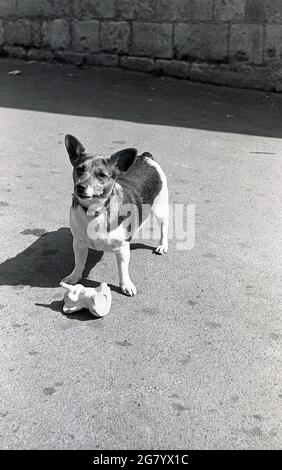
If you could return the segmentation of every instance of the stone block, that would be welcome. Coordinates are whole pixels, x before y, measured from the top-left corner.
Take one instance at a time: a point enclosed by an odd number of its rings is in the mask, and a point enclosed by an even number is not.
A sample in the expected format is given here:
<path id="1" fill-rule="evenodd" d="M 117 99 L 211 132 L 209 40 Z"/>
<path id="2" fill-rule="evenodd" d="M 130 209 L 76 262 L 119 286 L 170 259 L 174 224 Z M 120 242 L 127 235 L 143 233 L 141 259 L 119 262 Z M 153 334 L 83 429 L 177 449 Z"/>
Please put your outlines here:
<path id="1" fill-rule="evenodd" d="M 73 11 L 75 18 L 85 18 L 87 19 L 92 18 L 96 18 L 100 19 L 101 18 L 110 19 L 115 17 L 115 0 L 73 0 Z"/>
<path id="2" fill-rule="evenodd" d="M 275 62 L 282 62 L 282 29 L 280 25 L 270 24 L 271 25 L 266 25 L 265 34 L 264 57 L 265 61 L 270 63 Z"/>
<path id="3" fill-rule="evenodd" d="M 41 48 L 29 48 L 27 52 L 27 57 L 29 60 L 33 60 L 42 61 L 40 60 L 52 61 L 54 58 L 54 52 L 50 51 L 52 50 Z"/>
<path id="4" fill-rule="evenodd" d="M 263 42 L 264 38 L 263 27 L 262 25 L 248 24 L 240 24 L 236 25 L 231 25 L 230 40 L 230 44 L 229 48 L 230 52 L 230 58 L 233 60 L 255 64 L 261 64 L 263 61 Z"/>
<path id="5" fill-rule="evenodd" d="M 1 0 L 0 3 L 0 17 L 6 17 L 10 15 L 16 15 L 17 9 L 16 4 L 16 0 Z"/>
<path id="6" fill-rule="evenodd" d="M 126 22 L 108 22 L 101 24 L 101 48 L 103 51 L 117 53 L 127 53 L 128 51 L 130 35 L 130 25 Z"/>
<path id="7" fill-rule="evenodd" d="M 136 55 L 164 58 L 171 58 L 173 53 L 172 48 L 172 36 L 173 32 L 171 24 L 164 23 L 162 24 L 140 22 L 140 23 L 133 23 L 131 54 Z"/>
<path id="8" fill-rule="evenodd" d="M 42 29 L 41 22 L 36 20 L 32 20 L 31 25 L 31 31 L 32 41 L 32 45 L 38 47 L 42 45 Z"/>
<path id="9" fill-rule="evenodd" d="M 59 19 L 49 22 L 43 22 L 43 41 L 45 46 L 50 47 L 55 50 L 60 49 L 65 49 L 69 46 L 70 40 L 69 25 L 67 21 Z"/>
<path id="10" fill-rule="evenodd" d="M 153 20 L 155 17 L 155 0 L 117 0 L 117 13 L 121 18 L 128 19 L 144 20 L 146 19 Z"/>
<path id="11" fill-rule="evenodd" d="M 107 67 L 118 67 L 119 63 L 119 56 L 114 54 L 100 53 L 96 54 L 88 54 L 86 60 L 88 64 Z"/>
<path id="12" fill-rule="evenodd" d="M 233 21 L 240 21 L 244 19 L 245 5 L 245 0 L 215 0 L 214 15 L 215 20 L 224 21 L 224 22 Z"/>
<path id="13" fill-rule="evenodd" d="M 71 12 L 71 2 L 68 0 L 55 0 L 57 1 L 49 0 L 19 0 L 17 2 L 16 15 L 22 17 L 34 17 L 36 16 L 44 18 L 67 15 Z"/>
<path id="14" fill-rule="evenodd" d="M 142 72 L 151 72 L 154 70 L 155 64 L 153 59 L 142 57 L 132 57 L 124 56 L 126 57 L 121 57 L 120 63 L 121 67 L 126 68 L 124 69 L 134 70 Z"/>
<path id="15" fill-rule="evenodd" d="M 267 23 L 277 23 L 281 24 L 282 22 L 282 0 L 264 0 L 264 6 L 266 19 Z"/>
<path id="16" fill-rule="evenodd" d="M 99 29 L 99 22 L 95 20 L 91 20 L 87 21 L 76 21 L 72 23 L 71 28 L 72 42 L 72 46 L 75 50 L 80 51 L 89 50 L 87 51 L 95 52 L 99 51 L 100 46 Z"/>
<path id="17" fill-rule="evenodd" d="M 241 88 L 246 88 L 263 89 L 268 88 L 267 80 L 268 80 L 269 71 L 266 73 L 259 67 L 253 65 L 243 64 L 236 64 L 234 67 L 227 64 L 193 63 L 191 66 L 189 73 L 189 79 L 200 82 L 231 86 Z"/>
<path id="18" fill-rule="evenodd" d="M 266 21 L 265 0 L 246 0 L 245 7 L 245 18 L 247 22 L 254 22 L 258 23 Z"/>
<path id="19" fill-rule="evenodd" d="M 88 54 L 86 58 L 86 60 L 87 64 L 94 65 L 101 65 L 104 67 L 118 67 L 119 63 L 119 56 L 115 54 L 106 54 L 103 52 L 98 53 L 100 54 Z"/>
<path id="20" fill-rule="evenodd" d="M 55 58 L 59 60 L 66 63 L 71 63 L 76 65 L 80 65 L 84 63 L 85 61 L 85 54 L 78 52 L 59 50 L 55 52 Z"/>
<path id="21" fill-rule="evenodd" d="M 187 78 L 189 72 L 190 64 L 184 61 L 171 60 L 157 59 L 156 64 L 155 71 L 160 74 L 173 77 L 182 78 Z"/>
<path id="22" fill-rule="evenodd" d="M 193 21 L 208 21 L 212 20 L 213 16 L 213 0 L 193 0 L 193 8 L 192 13 L 193 17 Z M 183 21 L 182 18 L 181 21 Z"/>
<path id="23" fill-rule="evenodd" d="M 31 21 L 24 19 L 20 19 L 16 21 L 7 21 L 5 24 L 5 43 L 8 45 L 14 45 L 27 46 L 31 44 L 32 40 L 32 36 Z"/>
<path id="24" fill-rule="evenodd" d="M 4 46 L 4 48 L 3 49 L 5 54 L 11 57 L 14 57 L 22 59 L 26 57 L 26 48 L 17 46 Z"/>
<path id="25" fill-rule="evenodd" d="M 0 20 L 0 45 L 4 44 L 4 29 L 3 20 Z"/>
<path id="26" fill-rule="evenodd" d="M 228 42 L 228 26 L 223 24 L 216 25 L 212 24 L 177 24 L 175 31 L 175 42 L 174 44 L 176 53 L 178 58 L 186 60 L 195 59 L 213 61 L 223 61 L 227 60 L 228 50 L 227 46 Z"/>
<path id="27" fill-rule="evenodd" d="M 182 22 L 191 20 L 192 16 L 192 0 L 157 0 L 157 17 L 159 20 L 172 21 L 177 21 L 181 20 Z"/>

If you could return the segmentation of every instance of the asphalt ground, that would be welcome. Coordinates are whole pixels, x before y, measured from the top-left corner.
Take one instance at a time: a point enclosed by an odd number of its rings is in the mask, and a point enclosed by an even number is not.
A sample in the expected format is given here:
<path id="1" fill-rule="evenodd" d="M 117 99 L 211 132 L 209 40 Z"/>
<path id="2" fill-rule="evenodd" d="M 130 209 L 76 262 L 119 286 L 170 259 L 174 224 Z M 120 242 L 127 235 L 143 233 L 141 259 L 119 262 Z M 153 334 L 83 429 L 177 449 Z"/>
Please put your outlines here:
<path id="1" fill-rule="evenodd" d="M 282 95 L 204 85 L 110 69 L 41 64 L 0 59 L 0 219 L 1 223 L 0 266 L 1 339 L 0 428 L 1 448 L 46 449 L 281 449 L 281 293 Z M 169 253 L 162 257 L 151 254 L 157 240 L 137 240 L 132 243 L 130 274 L 139 292 L 135 298 L 128 298 L 120 293 L 115 257 L 111 254 L 91 253 L 83 282 L 90 287 L 104 281 L 111 286 L 113 297 L 112 310 L 106 318 L 96 319 L 85 311 L 67 316 L 62 313 L 62 290 L 58 284 L 73 268 L 72 242 L 67 223 L 72 190 L 71 168 L 63 142 L 65 133 L 75 134 L 91 150 L 107 155 L 128 145 L 151 152 L 167 174 L 171 204 L 181 203 L 195 206 L 195 247 L 179 251 L 176 238 L 170 241 Z M 21 70 L 21 75 L 7 75 L 12 70 Z"/>

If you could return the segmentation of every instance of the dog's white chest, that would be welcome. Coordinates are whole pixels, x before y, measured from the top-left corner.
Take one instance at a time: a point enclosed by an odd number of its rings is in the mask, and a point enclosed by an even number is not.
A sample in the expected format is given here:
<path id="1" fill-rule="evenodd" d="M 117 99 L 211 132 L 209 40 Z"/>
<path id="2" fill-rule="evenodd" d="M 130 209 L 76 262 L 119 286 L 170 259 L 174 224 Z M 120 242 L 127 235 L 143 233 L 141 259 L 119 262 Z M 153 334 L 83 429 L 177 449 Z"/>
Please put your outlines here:
<path id="1" fill-rule="evenodd" d="M 125 232 L 122 224 L 113 230 L 109 231 L 107 229 L 107 215 L 106 211 L 102 212 L 99 216 L 93 217 L 89 217 L 83 209 L 79 206 L 77 207 L 72 207 L 70 211 L 70 228 L 73 236 L 85 244 L 90 248 L 100 251 L 113 251 L 121 246 L 125 240 Z"/>

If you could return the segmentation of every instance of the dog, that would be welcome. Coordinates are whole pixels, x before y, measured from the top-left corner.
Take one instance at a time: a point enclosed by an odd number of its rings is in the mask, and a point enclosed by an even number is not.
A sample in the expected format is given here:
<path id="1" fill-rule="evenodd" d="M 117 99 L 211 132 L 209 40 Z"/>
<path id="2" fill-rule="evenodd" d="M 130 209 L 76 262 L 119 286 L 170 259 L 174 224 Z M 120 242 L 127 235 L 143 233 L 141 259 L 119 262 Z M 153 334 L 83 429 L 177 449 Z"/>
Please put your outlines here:
<path id="1" fill-rule="evenodd" d="M 118 266 L 119 281 L 122 293 L 131 296 L 136 295 L 137 290 L 129 275 L 130 247 L 130 240 L 149 216 L 153 214 L 158 220 L 161 230 L 161 236 L 159 244 L 155 250 L 156 254 L 162 255 L 168 251 L 168 238 L 169 208 L 167 179 L 161 167 L 148 152 L 138 155 L 136 148 L 126 148 L 115 153 L 109 157 L 87 153 L 81 142 L 75 137 L 71 135 L 65 135 L 65 144 L 73 170 L 74 191 L 70 213 L 70 227 L 73 237 L 73 245 L 75 264 L 73 271 L 62 282 L 74 285 L 81 279 L 84 270 L 89 248 L 101 251 L 111 251 L 115 253 Z"/>

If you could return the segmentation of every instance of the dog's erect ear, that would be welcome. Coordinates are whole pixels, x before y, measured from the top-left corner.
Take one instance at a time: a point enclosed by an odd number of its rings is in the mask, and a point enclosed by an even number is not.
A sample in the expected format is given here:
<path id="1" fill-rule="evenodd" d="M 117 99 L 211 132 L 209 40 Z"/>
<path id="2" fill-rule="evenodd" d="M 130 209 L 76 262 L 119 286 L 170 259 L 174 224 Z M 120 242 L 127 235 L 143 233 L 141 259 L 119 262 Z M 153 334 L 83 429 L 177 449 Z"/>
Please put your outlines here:
<path id="1" fill-rule="evenodd" d="M 127 148 L 125 149 L 117 152 L 113 154 L 110 158 L 110 159 L 114 164 L 120 171 L 127 171 L 133 163 L 136 157 L 138 152 L 137 149 L 133 148 Z"/>
<path id="2" fill-rule="evenodd" d="M 72 165 L 75 165 L 80 158 L 84 155 L 85 155 L 85 148 L 77 138 L 69 134 L 65 136 L 65 145 Z"/>

